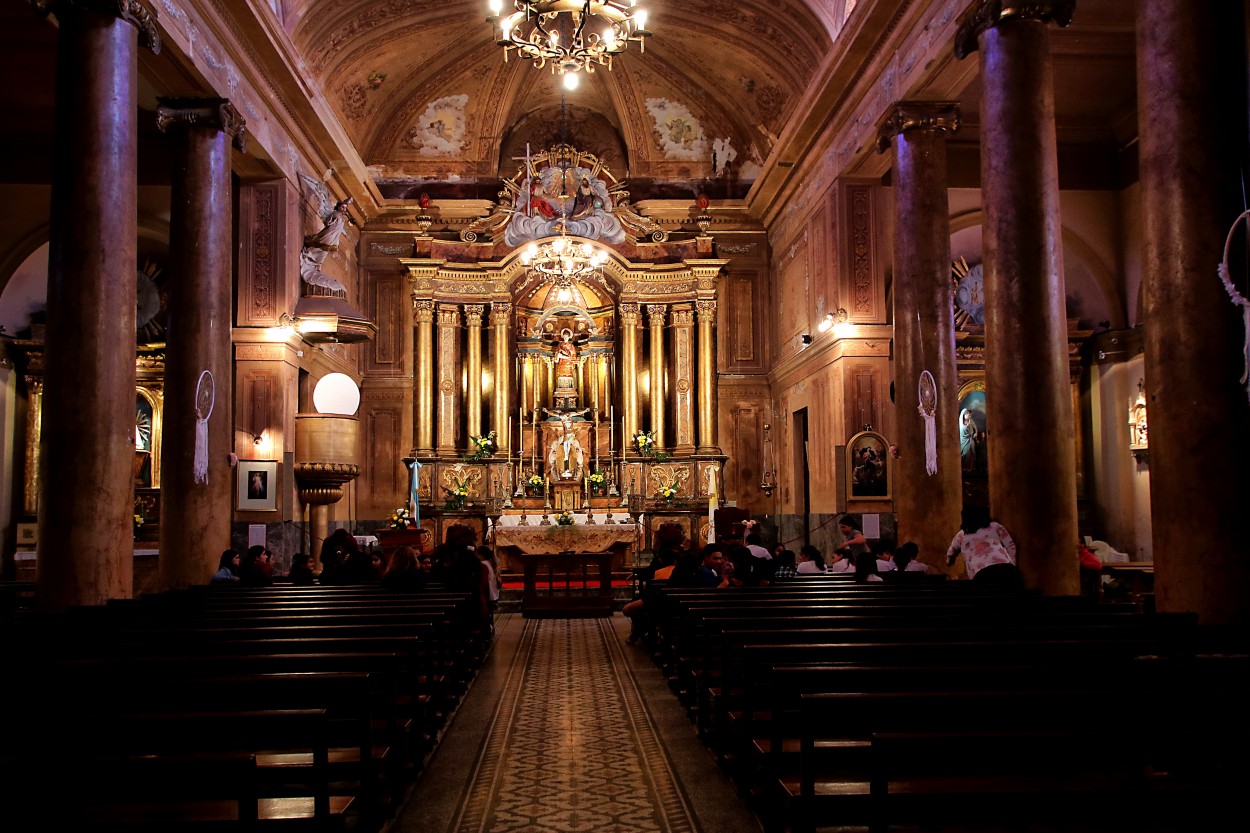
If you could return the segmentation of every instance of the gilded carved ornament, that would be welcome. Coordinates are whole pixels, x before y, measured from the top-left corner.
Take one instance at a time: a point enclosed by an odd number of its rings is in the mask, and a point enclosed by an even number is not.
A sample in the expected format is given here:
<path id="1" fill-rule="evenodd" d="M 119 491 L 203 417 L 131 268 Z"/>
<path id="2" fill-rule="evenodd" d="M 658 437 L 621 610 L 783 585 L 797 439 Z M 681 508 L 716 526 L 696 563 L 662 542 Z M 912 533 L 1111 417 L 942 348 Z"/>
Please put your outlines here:
<path id="1" fill-rule="evenodd" d="M 1053 22 L 1063 28 L 1071 23 L 1077 0 L 982 0 L 981 4 L 960 26 L 955 39 L 955 54 L 960 60 L 977 51 L 979 36 L 984 32 L 1012 20 L 1035 20 L 1043 22 Z"/>
<path id="2" fill-rule="evenodd" d="M 138 28 L 140 43 L 154 54 L 159 55 L 161 51 L 161 41 L 156 22 L 156 13 L 137 0 L 32 0 L 32 4 L 36 12 L 44 15 L 53 14 L 60 14 L 63 9 L 76 8 L 114 17 Z"/>
<path id="3" fill-rule="evenodd" d="M 663 464 L 661 465 L 653 465 L 648 467 L 648 475 L 651 487 L 649 491 L 653 493 L 658 491 L 662 487 L 672 484 L 676 484 L 681 487 L 690 482 L 692 474 L 690 464 Z"/>

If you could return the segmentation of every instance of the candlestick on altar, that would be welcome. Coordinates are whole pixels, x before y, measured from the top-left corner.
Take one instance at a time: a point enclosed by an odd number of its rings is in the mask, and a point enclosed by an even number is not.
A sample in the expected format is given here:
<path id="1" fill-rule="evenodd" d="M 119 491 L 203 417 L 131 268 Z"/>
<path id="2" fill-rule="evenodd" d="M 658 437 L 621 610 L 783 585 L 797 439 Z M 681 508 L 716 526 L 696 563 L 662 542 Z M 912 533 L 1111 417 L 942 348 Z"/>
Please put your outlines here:
<path id="1" fill-rule="evenodd" d="M 598 434 L 599 429 L 598 410 L 596 407 L 592 412 L 593 420 L 593 427 L 594 435 L 593 439 L 594 457 L 594 469 L 596 472 L 600 470 L 599 459 Z"/>

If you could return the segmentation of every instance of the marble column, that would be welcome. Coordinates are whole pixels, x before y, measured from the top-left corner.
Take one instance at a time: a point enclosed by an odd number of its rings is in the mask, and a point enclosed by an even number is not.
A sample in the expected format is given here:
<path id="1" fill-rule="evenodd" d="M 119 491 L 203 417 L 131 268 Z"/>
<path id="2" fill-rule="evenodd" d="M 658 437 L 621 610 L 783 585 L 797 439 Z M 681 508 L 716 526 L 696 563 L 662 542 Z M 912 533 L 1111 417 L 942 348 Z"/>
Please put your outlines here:
<path id="1" fill-rule="evenodd" d="M 467 370 L 466 413 L 467 431 L 470 436 L 482 436 L 482 327 L 485 305 L 477 304 L 466 304 L 464 308 L 467 331 Z"/>
<path id="2" fill-rule="evenodd" d="M 638 331 L 640 315 L 638 303 L 621 303 L 618 308 L 621 349 L 621 371 L 622 429 L 625 435 L 623 453 L 636 454 L 637 450 L 631 441 L 639 428 L 638 412 L 639 402 L 637 379 L 638 367 Z"/>
<path id="3" fill-rule="evenodd" d="M 56 12 L 58 21 L 54 155 L 56 159 L 52 195 L 41 450 L 37 601 L 45 611 L 101 603 L 132 594 L 133 484 L 132 476 L 134 452 L 137 196 L 137 55 L 141 36 L 146 47 L 159 52 L 159 37 L 150 12 L 137 4 L 77 2 L 35 5 Z"/>
<path id="4" fill-rule="evenodd" d="M 1075 450 L 1066 333 L 1067 329 L 1057 168 L 1053 80 L 1048 28 L 1050 23 L 1068 24 L 1075 0 L 1016 2 L 986 0 L 958 31 L 955 50 L 960 57 L 979 49 L 981 80 L 981 176 L 985 219 L 983 229 L 985 303 L 987 415 L 990 510 L 1015 538 L 1025 584 L 1049 594 L 1075 594 L 1078 589 Z"/>
<path id="5" fill-rule="evenodd" d="M 947 135 L 959 129 L 959 110 L 956 102 L 900 101 L 892 107 L 879 133 L 878 151 L 883 152 L 894 144 L 895 233 L 894 243 L 896 443 L 901 455 L 895 460 L 894 497 L 899 542 L 915 541 L 923 562 L 944 567 L 943 555 L 954 530 L 959 528 L 962 502 L 961 465 L 956 412 L 951 403 L 957 402 L 958 386 L 950 276 L 950 233 L 946 155 Z M 934 380 L 931 388 L 925 379 L 926 402 L 921 403 L 921 376 L 926 370 Z M 933 441 L 935 472 L 927 466 L 929 440 Z M 921 412 L 921 404 L 932 416 L 933 434 L 927 438 L 929 424 Z"/>
<path id="6" fill-rule="evenodd" d="M 456 445 L 456 432 L 458 425 L 458 405 L 461 395 L 460 387 L 459 338 L 460 311 L 457 305 L 440 303 L 437 307 L 438 341 L 438 454 L 445 456 L 455 456 L 458 452 Z"/>
<path id="7" fill-rule="evenodd" d="M 666 315 L 666 306 L 662 304 L 648 304 L 647 311 L 649 328 L 650 384 L 650 407 L 651 429 L 654 434 L 655 449 L 662 452 L 667 446 L 665 435 L 665 400 L 664 331 L 664 323 Z"/>
<path id="8" fill-rule="evenodd" d="M 1250 585 L 1250 566 L 1245 557 L 1244 513 L 1246 472 L 1250 469 L 1250 413 L 1245 386 L 1238 381 L 1244 368 L 1242 320 L 1215 273 L 1229 226 L 1243 209 L 1241 189 L 1244 176 L 1238 167 L 1246 141 L 1245 62 L 1241 3 L 1185 3 L 1138 0 L 1137 59 L 1144 254 L 1143 268 L 1145 375 L 1149 430 L 1150 491 L 1156 601 L 1159 611 L 1195 611 L 1204 623 L 1246 623 L 1246 590 Z M 1241 294 L 1247 293 L 1244 271 L 1234 268 L 1233 280 Z M 1244 227 L 1232 248 L 1244 254 Z"/>
<path id="9" fill-rule="evenodd" d="M 507 302 L 494 302 L 491 308 L 490 319 L 494 360 L 494 386 L 492 427 L 496 431 L 498 440 L 498 450 L 506 456 L 510 453 L 511 441 L 509 426 L 512 414 L 511 395 L 512 386 L 511 371 L 513 354 L 509 347 L 509 327 L 512 316 L 512 304 Z"/>
<path id="10" fill-rule="evenodd" d="M 429 455 L 434 452 L 434 391 L 436 383 L 434 376 L 434 344 L 433 335 L 434 301 L 427 299 L 415 299 L 414 304 L 414 318 L 416 325 L 415 343 L 416 363 L 414 379 L 416 420 L 416 449 L 418 454 Z"/>
<path id="11" fill-rule="evenodd" d="M 695 450 L 694 421 L 694 316 L 694 305 L 688 304 L 674 304 L 672 314 L 674 365 L 676 379 L 673 395 L 675 434 L 674 453 L 680 455 L 693 454 Z"/>
<path id="12" fill-rule="evenodd" d="M 157 125 L 176 139 L 171 201 L 170 272 L 178 278 L 170 283 L 161 481 L 160 579 L 165 589 L 202 584 L 217 568 L 220 552 L 229 545 L 234 490 L 229 455 L 233 450 L 232 339 L 232 180 L 231 145 L 245 153 L 245 123 L 231 104 L 221 98 L 159 101 Z"/>
<path id="13" fill-rule="evenodd" d="M 717 309 L 717 301 L 710 299 L 696 301 L 698 331 L 698 454 L 720 454 L 717 421 L 717 385 L 715 329 Z"/>

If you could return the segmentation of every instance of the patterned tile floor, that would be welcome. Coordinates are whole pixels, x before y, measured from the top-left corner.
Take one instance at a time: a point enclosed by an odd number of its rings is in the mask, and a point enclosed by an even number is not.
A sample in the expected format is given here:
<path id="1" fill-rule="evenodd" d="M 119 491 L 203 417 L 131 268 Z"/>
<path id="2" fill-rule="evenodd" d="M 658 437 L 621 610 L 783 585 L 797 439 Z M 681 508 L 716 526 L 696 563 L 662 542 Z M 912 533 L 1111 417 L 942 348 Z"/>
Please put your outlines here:
<path id="1" fill-rule="evenodd" d="M 754 833 L 760 828 L 716 768 L 656 672 L 637 649 L 624 645 L 625 624 L 619 615 L 613 619 L 527 621 L 515 616 L 500 617 L 496 646 L 430 766 L 390 829 L 394 833 L 691 833 L 702 831 Z"/>

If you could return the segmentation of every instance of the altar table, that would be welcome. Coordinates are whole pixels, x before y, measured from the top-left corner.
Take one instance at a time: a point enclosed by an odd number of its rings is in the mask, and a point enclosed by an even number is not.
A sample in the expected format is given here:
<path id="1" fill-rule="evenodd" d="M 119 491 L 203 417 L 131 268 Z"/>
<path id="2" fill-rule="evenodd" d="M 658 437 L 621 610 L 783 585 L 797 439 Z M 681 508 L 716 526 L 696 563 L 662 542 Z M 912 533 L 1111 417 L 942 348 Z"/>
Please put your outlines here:
<path id="1" fill-rule="evenodd" d="M 621 557 L 635 541 L 636 532 L 634 524 L 576 524 L 562 527 L 554 522 L 547 526 L 535 525 L 501 525 L 494 528 L 496 550 L 507 557 L 517 554 L 558 554 L 564 552 L 591 553 L 611 552 Z"/>

